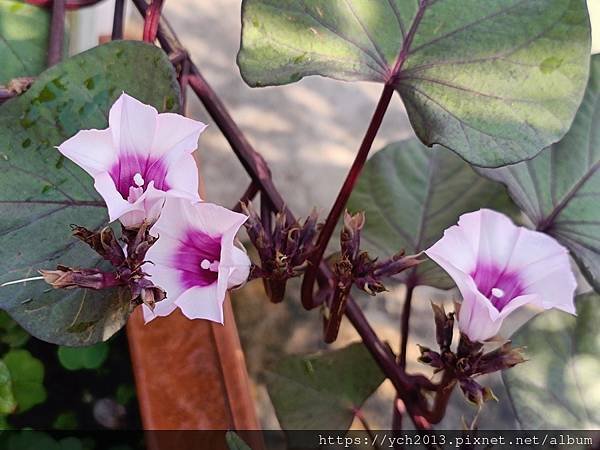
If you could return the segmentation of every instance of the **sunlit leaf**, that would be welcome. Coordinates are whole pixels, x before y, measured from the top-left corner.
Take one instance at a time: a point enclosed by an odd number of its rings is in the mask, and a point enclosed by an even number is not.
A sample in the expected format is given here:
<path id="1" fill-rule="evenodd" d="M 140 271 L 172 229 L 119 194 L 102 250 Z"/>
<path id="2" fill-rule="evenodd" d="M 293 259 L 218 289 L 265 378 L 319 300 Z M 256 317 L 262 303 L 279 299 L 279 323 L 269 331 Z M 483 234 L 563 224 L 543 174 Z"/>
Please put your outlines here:
<path id="1" fill-rule="evenodd" d="M 46 398 L 46 391 L 43 384 L 44 374 L 44 367 L 42 362 L 33 356 L 26 350 L 12 350 L 4 356 L 4 362 L 9 369 L 12 382 L 13 391 L 18 407 L 18 412 L 24 412 L 36 405 L 44 402 Z"/>
<path id="2" fill-rule="evenodd" d="M 561 138 L 567 131 L 582 97 L 588 71 L 590 47 L 590 27 L 585 0 L 244 0 L 242 8 L 242 40 L 238 63 L 244 80 L 251 86 L 279 85 L 293 82 L 309 75 L 320 75 L 343 80 L 364 80 L 392 84 L 402 97 L 414 129 L 421 140 L 428 145 L 438 143 L 450 148 L 472 163 L 488 167 L 495 167 L 524 160 Z"/>
<path id="3" fill-rule="evenodd" d="M 516 165 L 494 170 L 482 170 L 483 174 L 507 185 L 512 198 L 528 216 L 537 228 L 553 236 L 570 249 L 586 277 L 595 288 L 600 291 L 600 96 L 600 54 L 593 57 L 591 76 L 585 96 L 571 129 L 563 140 L 547 149 L 534 159 Z"/>
<path id="4" fill-rule="evenodd" d="M 72 238 L 70 223 L 96 229 L 106 224 L 108 218 L 105 205 L 94 189 L 92 178 L 77 166 L 62 157 L 55 147 L 81 129 L 107 127 L 107 114 L 114 100 L 124 91 L 162 111 L 178 109 L 179 90 L 172 67 L 163 51 L 151 45 L 130 41 L 119 41 L 97 47 L 67 60 L 44 72 L 28 92 L 0 106 L 0 284 L 37 275 L 38 269 L 53 268 L 57 263 L 82 267 L 93 267 L 99 265 L 99 257 L 84 244 Z M 129 313 L 129 297 L 125 291 L 54 290 L 42 281 L 33 281 L 0 288 L 0 305 L 31 334 L 41 339 L 64 345 L 88 345 L 107 339 L 124 325 Z"/>
<path id="5" fill-rule="evenodd" d="M 526 346 L 525 355 L 530 360 L 504 372 L 503 377 L 513 403 L 515 414 L 523 429 L 558 429 L 562 430 L 588 428 L 596 429 L 600 427 L 600 342 L 600 311 L 598 307 L 600 297 L 594 293 L 576 297 L 577 317 L 557 310 L 544 312 L 521 328 L 513 337 L 514 345 Z"/>
<path id="6" fill-rule="evenodd" d="M 281 360 L 272 371 L 268 372 L 267 387 L 279 421 L 284 430 L 310 430 L 321 429 L 340 430 L 347 429 L 353 420 L 355 408 L 359 408 L 384 380 L 383 374 L 362 343 L 354 343 L 342 349 L 305 356 L 292 356 Z"/>
<path id="7" fill-rule="evenodd" d="M 403 249 L 409 254 L 414 254 L 426 249 L 440 238 L 446 228 L 457 223 L 460 214 L 486 207 L 512 213 L 512 205 L 503 187 L 480 176 L 467 164 L 451 152 L 441 147 L 429 149 L 415 139 L 391 144 L 376 153 L 367 162 L 347 205 L 351 212 L 366 211 L 366 223 L 362 234 L 364 247 L 372 256 L 387 257 Z M 411 286 L 422 284 L 444 288 L 453 286 L 448 277 L 437 265 L 428 262 L 402 274 Z"/>
<path id="8" fill-rule="evenodd" d="M 45 9 L 27 4 L 19 0 L 0 0 L 0 84 L 4 84 L 17 77 L 27 77 L 36 76 L 45 68 L 47 51 L 47 42 L 49 31 L 50 13 Z"/>

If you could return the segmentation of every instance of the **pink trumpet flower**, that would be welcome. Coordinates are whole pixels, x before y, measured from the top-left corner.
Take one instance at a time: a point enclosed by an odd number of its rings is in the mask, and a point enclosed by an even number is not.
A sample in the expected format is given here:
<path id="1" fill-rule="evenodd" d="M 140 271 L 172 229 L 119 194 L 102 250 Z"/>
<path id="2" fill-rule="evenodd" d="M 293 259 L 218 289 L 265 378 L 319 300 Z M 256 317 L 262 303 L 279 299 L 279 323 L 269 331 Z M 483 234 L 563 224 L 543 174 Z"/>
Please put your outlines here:
<path id="1" fill-rule="evenodd" d="M 233 212 L 220 206 L 203 202 L 193 204 L 185 200 L 168 198 L 160 217 L 151 230 L 152 234 L 160 237 L 147 253 L 146 258 L 149 262 L 144 267 L 155 285 L 162 287 L 167 293 L 166 299 L 156 304 L 154 311 L 143 304 L 144 317 L 147 322 L 158 316 L 167 316 L 178 306 L 189 319 L 201 318 L 223 323 L 223 304 L 227 290 L 242 284 L 247 280 L 250 268 L 250 261 L 246 253 L 235 245 L 235 237 L 239 229 L 247 219 L 245 215 Z"/>
<path id="2" fill-rule="evenodd" d="M 575 315 L 574 298 L 576 286 L 575 277 L 571 269 L 568 251 L 551 237 L 543 233 L 516 226 L 506 215 L 487 209 L 461 215 L 458 224 L 447 229 L 443 237 L 425 252 L 429 257 L 443 268 L 454 280 L 463 297 L 458 317 L 459 329 L 473 341 L 483 341 L 494 337 L 498 332 L 504 319 L 513 311 L 525 304 L 533 304 L 545 309 L 556 308 Z"/>
<path id="3" fill-rule="evenodd" d="M 151 222 L 157 218 L 166 197 L 184 198 L 190 201 L 200 201 L 198 194 L 198 171 L 192 154 L 196 149 L 200 133 L 205 129 L 206 124 L 172 113 L 159 114 L 155 108 L 144 104 L 124 92 L 111 108 L 109 115 L 109 128 L 102 130 L 82 130 L 59 146 L 58 151 L 81 167 L 94 178 L 94 186 L 106 202 L 111 222 L 118 219 L 125 227 L 136 228 L 145 219 Z"/>

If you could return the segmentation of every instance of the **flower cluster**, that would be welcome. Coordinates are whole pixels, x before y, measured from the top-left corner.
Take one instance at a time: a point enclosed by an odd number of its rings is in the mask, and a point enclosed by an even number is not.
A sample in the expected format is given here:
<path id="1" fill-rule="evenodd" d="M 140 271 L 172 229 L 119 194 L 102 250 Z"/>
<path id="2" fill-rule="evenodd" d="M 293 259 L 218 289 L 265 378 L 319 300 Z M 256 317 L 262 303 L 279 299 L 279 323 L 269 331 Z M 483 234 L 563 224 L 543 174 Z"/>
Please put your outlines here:
<path id="1" fill-rule="evenodd" d="M 335 284 L 330 301 L 324 315 L 325 342 L 332 343 L 337 337 L 342 318 L 346 308 L 346 303 L 353 285 L 370 295 L 375 295 L 386 290 L 383 278 L 395 276 L 401 272 L 417 265 L 422 262 L 416 255 L 406 256 L 402 250 L 388 259 L 381 261 L 371 257 L 366 251 L 361 250 L 361 234 L 366 220 L 364 211 L 351 215 L 347 210 L 344 215 L 344 223 L 340 235 L 340 243 L 341 251 L 337 260 L 333 265 Z"/>
<path id="2" fill-rule="evenodd" d="M 434 368 L 434 372 L 444 372 L 444 377 L 448 384 L 447 389 L 457 383 L 468 400 L 474 404 L 479 405 L 495 397 L 490 388 L 482 386 L 474 379 L 479 376 L 510 368 L 525 361 L 521 348 L 513 348 L 509 341 L 490 351 L 484 352 L 484 344 L 480 342 L 473 342 L 466 335 L 461 333 L 459 343 L 455 352 L 451 348 L 454 329 L 454 313 L 447 314 L 442 305 L 432 304 L 436 328 L 436 340 L 440 351 L 435 351 L 427 347 L 419 346 L 420 354 L 419 361 Z"/>
<path id="3" fill-rule="evenodd" d="M 276 213 L 274 227 L 269 223 L 264 223 L 250 204 L 243 204 L 242 209 L 248 216 L 248 220 L 245 224 L 249 238 L 256 248 L 260 261 L 260 266 L 256 265 L 252 268 L 251 278 L 262 278 L 265 289 L 270 299 L 273 303 L 281 302 L 284 298 L 287 280 L 300 275 L 306 267 L 310 256 L 316 248 L 316 239 L 320 226 L 317 222 L 318 217 L 315 209 L 302 224 L 297 221 L 290 221 L 284 212 Z"/>
<path id="4" fill-rule="evenodd" d="M 235 235 L 248 217 L 202 201 L 198 194 L 198 172 L 193 153 L 196 149 L 199 136 L 207 125 L 171 112 L 159 114 L 156 109 L 123 93 L 109 111 L 109 128 L 102 130 L 83 130 L 57 147 L 59 151 L 94 177 L 94 186 L 106 203 L 110 221 L 120 221 L 124 233 L 120 243 L 108 228 L 97 234 L 80 227 L 75 230 L 76 236 L 83 240 L 113 265 L 115 271 L 107 275 L 94 269 L 72 269 L 61 266 L 55 271 L 44 271 L 44 278 L 55 287 L 81 287 L 98 289 L 115 285 L 128 285 L 131 290 L 133 303 L 143 303 L 145 321 L 169 314 L 178 306 L 188 318 L 202 318 L 223 323 L 222 306 L 227 289 L 243 284 L 248 277 L 250 262 L 245 252 L 236 245 Z"/>

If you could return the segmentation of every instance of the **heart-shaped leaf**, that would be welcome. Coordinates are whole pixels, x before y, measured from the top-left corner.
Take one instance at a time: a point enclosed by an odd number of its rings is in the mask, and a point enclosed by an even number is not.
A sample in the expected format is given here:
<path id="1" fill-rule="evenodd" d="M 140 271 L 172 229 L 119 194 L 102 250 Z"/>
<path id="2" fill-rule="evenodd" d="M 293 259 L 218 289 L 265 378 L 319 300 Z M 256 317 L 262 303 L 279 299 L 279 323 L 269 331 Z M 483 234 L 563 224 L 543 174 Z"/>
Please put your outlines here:
<path id="1" fill-rule="evenodd" d="M 392 84 L 401 95 L 416 133 L 426 145 L 441 144 L 452 149 L 472 164 L 495 167 L 524 160 L 560 139 L 567 131 L 582 97 L 588 72 L 590 45 L 590 28 L 585 0 L 243 0 L 242 43 L 237 61 L 244 79 L 250 86 L 280 85 L 296 81 L 307 75 L 320 75 L 343 80 L 365 80 Z"/>
<path id="2" fill-rule="evenodd" d="M 100 258 L 84 244 L 71 237 L 70 223 L 96 229 L 107 223 L 107 213 L 104 203 L 94 189 L 92 178 L 77 166 L 62 157 L 54 147 L 81 129 L 106 128 L 109 108 L 122 91 L 163 110 L 177 110 L 179 93 L 173 70 L 166 55 L 158 48 L 143 43 L 120 41 L 100 46 L 69 59 L 43 73 L 35 84 L 24 94 L 0 106 L 0 284 L 36 275 L 40 268 L 53 268 L 57 263 L 82 267 L 96 267 Z M 29 332 L 40 339 L 64 345 L 88 345 L 107 339 L 125 324 L 129 313 L 129 299 L 126 292 L 52 289 L 41 280 L 0 287 L 0 305 Z"/>
<path id="3" fill-rule="evenodd" d="M 362 234 L 364 247 L 372 256 L 387 257 L 403 249 L 409 254 L 414 254 L 426 249 L 441 237 L 446 228 L 455 224 L 461 214 L 487 207 L 512 213 L 512 205 L 503 187 L 480 176 L 467 164 L 451 152 L 441 147 L 429 149 L 415 139 L 391 144 L 374 154 L 367 162 L 347 205 L 351 212 L 366 211 L 366 222 Z M 412 286 L 423 284 L 444 288 L 452 287 L 452 283 L 440 267 L 428 261 L 405 273 L 405 280 Z"/>
<path id="4" fill-rule="evenodd" d="M 514 345 L 525 346 L 528 361 L 504 372 L 503 379 L 509 391 L 516 416 L 523 429 L 576 429 L 587 428 L 598 429 L 600 425 L 600 381 L 598 377 L 600 370 L 600 331 L 598 327 L 600 312 L 598 308 L 600 297 L 596 294 L 579 295 L 576 300 L 577 317 L 557 310 L 545 312 L 530 321 L 513 336 Z"/>
<path id="5" fill-rule="evenodd" d="M 384 376 L 362 343 L 354 343 L 342 349 L 305 356 L 291 356 L 280 361 L 274 369 L 267 374 L 267 387 L 282 429 L 287 430 L 313 430 L 317 429 L 344 430 L 349 428 L 354 416 L 354 409 L 359 408 L 384 380 Z"/>
<path id="6" fill-rule="evenodd" d="M 562 141 L 545 150 L 534 159 L 505 168 L 480 171 L 485 175 L 506 185 L 513 199 L 532 221 L 538 230 L 543 231 L 553 236 L 569 248 L 583 272 L 596 290 L 600 291 L 600 126 L 600 55 L 595 55 L 593 59 L 590 79 L 585 96 L 571 129 Z"/>
<path id="7" fill-rule="evenodd" d="M 43 384 L 44 374 L 44 367 L 41 361 L 34 357 L 26 350 L 19 349 L 8 352 L 4 357 L 4 362 L 9 370 L 11 378 L 13 391 L 18 407 L 19 412 L 27 411 L 37 404 L 43 403 L 46 399 L 46 391 Z"/>
<path id="8" fill-rule="evenodd" d="M 0 0 L 0 62 L 0 84 L 5 84 L 15 77 L 36 76 L 45 68 L 50 16 L 48 11 L 38 7 L 29 5 L 19 0 Z"/>

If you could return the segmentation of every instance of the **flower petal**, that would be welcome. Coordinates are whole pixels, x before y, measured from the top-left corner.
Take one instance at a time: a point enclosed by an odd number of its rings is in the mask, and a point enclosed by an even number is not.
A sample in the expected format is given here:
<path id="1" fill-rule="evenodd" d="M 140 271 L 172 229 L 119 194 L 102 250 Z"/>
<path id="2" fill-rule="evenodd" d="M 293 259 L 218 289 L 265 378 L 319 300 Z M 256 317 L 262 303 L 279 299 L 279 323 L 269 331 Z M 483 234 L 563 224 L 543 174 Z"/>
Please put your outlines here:
<path id="1" fill-rule="evenodd" d="M 181 156 L 193 153 L 197 148 L 199 137 L 206 127 L 206 124 L 183 116 L 178 114 L 168 113 L 158 114 L 156 128 L 152 144 L 152 152 L 155 157 L 163 160 L 169 165 L 178 161 Z"/>
<path id="2" fill-rule="evenodd" d="M 498 317 L 492 318 L 488 307 L 489 301 L 472 294 L 463 295 L 463 299 L 458 316 L 458 321 L 459 329 L 473 341 L 484 341 L 496 335 L 502 324 L 502 319 Z"/>
<path id="3" fill-rule="evenodd" d="M 167 294 L 166 299 L 156 304 L 159 304 L 165 302 L 174 304 L 175 300 L 185 291 L 181 282 L 179 273 L 171 268 L 170 266 L 157 263 L 157 253 L 156 251 L 151 255 L 152 259 L 148 258 L 151 263 L 146 263 L 144 266 L 144 271 L 149 275 L 153 284 L 165 290 Z"/>
<path id="4" fill-rule="evenodd" d="M 114 143 L 120 154 L 137 155 L 144 158 L 148 157 L 152 149 L 152 145 L 157 124 L 157 120 L 158 112 L 153 106 L 147 105 L 128 95 L 124 92 L 111 108 L 109 115 L 109 126 L 112 133 Z"/>
<path id="5" fill-rule="evenodd" d="M 245 283 L 248 279 L 251 263 L 247 253 L 234 245 L 231 250 L 231 261 L 227 260 L 225 262 L 228 266 L 230 270 L 228 281 L 228 288 L 232 288 L 237 287 Z"/>
<path id="6" fill-rule="evenodd" d="M 205 287 L 194 287 L 189 289 L 177 298 L 175 302 L 177 306 L 181 308 L 183 314 L 190 319 L 206 319 L 223 324 L 223 316 L 222 305 L 226 295 L 219 295 L 218 292 L 217 284 L 213 284 Z"/>
<path id="7" fill-rule="evenodd" d="M 60 153 L 81 167 L 88 173 L 93 176 L 109 170 L 112 165 L 116 162 L 118 157 L 117 152 L 113 144 L 112 135 L 110 129 L 100 130 L 81 130 L 75 135 L 57 147 Z"/>
<path id="8" fill-rule="evenodd" d="M 198 169 L 194 157 L 186 154 L 180 158 L 177 162 L 171 165 L 166 177 L 166 181 L 170 188 L 167 196 L 186 199 L 193 202 L 200 202 L 201 200 L 198 193 L 199 181 Z"/>
<path id="9" fill-rule="evenodd" d="M 138 212 L 143 213 L 143 203 L 135 204 L 131 203 L 124 199 L 122 197 L 116 188 L 113 180 L 107 172 L 103 172 L 94 176 L 95 181 L 94 186 L 95 188 L 102 197 L 107 205 L 109 216 L 109 221 L 112 222 L 121 218 L 129 214 Z"/>
<path id="10" fill-rule="evenodd" d="M 450 259 L 452 261 L 451 265 L 456 270 L 465 273 L 470 273 L 474 271 L 477 265 L 477 249 L 475 242 L 479 242 L 479 236 L 480 228 L 478 223 L 474 224 L 468 221 L 468 229 L 463 228 L 463 223 L 459 222 L 459 225 L 452 226 L 445 230 L 442 238 L 424 252 L 447 272 Z"/>
<path id="11" fill-rule="evenodd" d="M 165 192 L 155 189 L 151 180 L 146 190 L 132 203 L 131 201 L 124 201 L 130 206 L 128 210 L 117 217 L 124 226 L 130 228 L 138 227 L 144 220 L 151 222 L 155 220 L 160 216 L 162 208 L 165 202 Z"/>
<path id="12" fill-rule="evenodd" d="M 167 316 L 173 312 L 177 307 L 173 301 L 170 301 L 166 298 L 155 304 L 153 311 L 148 306 L 144 304 L 142 305 L 144 320 L 146 324 L 158 317 L 163 317 Z"/>
<path id="13" fill-rule="evenodd" d="M 571 267 L 568 250 L 551 237 L 543 233 L 522 228 L 522 234 L 516 246 L 508 265 L 510 270 L 518 273 L 522 280 L 524 293 L 537 295 L 536 304 L 546 309 L 554 307 L 573 314 L 575 313 L 574 294 L 577 287 L 577 283 Z"/>

